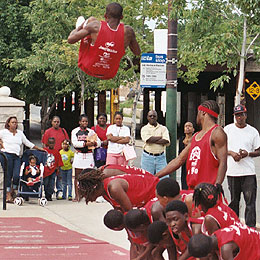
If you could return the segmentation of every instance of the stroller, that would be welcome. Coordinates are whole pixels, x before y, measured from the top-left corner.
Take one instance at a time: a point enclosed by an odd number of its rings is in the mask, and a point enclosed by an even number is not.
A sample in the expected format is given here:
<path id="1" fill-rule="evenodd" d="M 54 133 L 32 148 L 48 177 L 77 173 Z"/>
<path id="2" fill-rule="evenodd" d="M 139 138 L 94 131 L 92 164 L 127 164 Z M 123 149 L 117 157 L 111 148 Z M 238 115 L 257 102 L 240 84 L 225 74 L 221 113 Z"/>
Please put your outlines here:
<path id="1" fill-rule="evenodd" d="M 22 162 L 20 170 L 19 180 L 18 191 L 17 196 L 14 201 L 15 204 L 20 206 L 25 202 L 23 201 L 29 199 L 29 197 L 38 198 L 38 203 L 40 206 L 44 206 L 48 203 L 46 199 L 42 197 L 43 185 L 43 179 L 44 167 L 47 157 L 47 153 L 35 150 L 25 150 L 22 157 Z M 29 181 L 26 179 L 25 172 L 26 168 L 29 164 L 29 158 L 31 155 L 35 156 L 36 160 L 36 165 L 39 165 L 39 168 L 40 172 L 39 177 L 35 178 L 33 181 Z"/>

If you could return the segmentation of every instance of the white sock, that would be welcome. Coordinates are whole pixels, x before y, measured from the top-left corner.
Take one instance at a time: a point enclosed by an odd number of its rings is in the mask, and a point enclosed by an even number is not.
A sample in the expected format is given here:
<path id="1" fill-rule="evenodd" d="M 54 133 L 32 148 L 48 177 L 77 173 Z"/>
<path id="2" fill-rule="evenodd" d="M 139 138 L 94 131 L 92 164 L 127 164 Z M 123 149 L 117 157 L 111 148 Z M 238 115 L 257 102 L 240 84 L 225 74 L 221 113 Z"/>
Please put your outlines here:
<path id="1" fill-rule="evenodd" d="M 85 18 L 82 16 L 81 16 L 77 18 L 76 27 L 76 29 L 82 25 L 85 21 Z"/>

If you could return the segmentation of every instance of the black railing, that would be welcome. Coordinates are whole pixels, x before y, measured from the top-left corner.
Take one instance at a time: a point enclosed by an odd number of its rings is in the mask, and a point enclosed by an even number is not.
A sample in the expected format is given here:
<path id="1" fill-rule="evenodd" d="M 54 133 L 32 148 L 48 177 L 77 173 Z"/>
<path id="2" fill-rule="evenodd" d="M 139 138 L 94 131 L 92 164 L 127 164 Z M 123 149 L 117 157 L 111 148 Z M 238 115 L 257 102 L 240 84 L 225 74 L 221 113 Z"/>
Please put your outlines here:
<path id="1" fill-rule="evenodd" d="M 0 155 L 2 156 L 4 160 L 4 164 L 2 166 L 4 175 L 3 182 L 3 210 L 6 210 L 6 183 L 7 167 L 8 169 L 7 163 L 7 159 L 6 155 L 2 152 L 0 150 Z"/>

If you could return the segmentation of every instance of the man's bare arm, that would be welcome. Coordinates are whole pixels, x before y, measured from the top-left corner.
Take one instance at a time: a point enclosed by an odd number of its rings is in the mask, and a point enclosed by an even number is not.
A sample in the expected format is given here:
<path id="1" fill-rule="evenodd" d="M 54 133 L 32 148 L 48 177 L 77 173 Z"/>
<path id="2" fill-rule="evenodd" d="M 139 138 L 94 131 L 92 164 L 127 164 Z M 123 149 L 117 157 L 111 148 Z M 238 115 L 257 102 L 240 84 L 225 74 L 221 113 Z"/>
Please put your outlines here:
<path id="1" fill-rule="evenodd" d="M 213 151 L 216 157 L 217 157 L 219 161 L 218 174 L 217 172 L 216 184 L 222 184 L 224 180 L 226 171 L 227 169 L 227 153 L 228 155 L 227 146 L 227 136 L 222 127 L 217 127 L 212 134 L 212 139 Z"/>
<path id="2" fill-rule="evenodd" d="M 89 35 L 93 33 L 98 33 L 100 28 L 100 22 L 96 20 L 94 21 L 89 23 L 85 26 L 82 25 L 76 29 L 73 30 L 70 34 L 68 38 L 68 43 L 73 44 L 84 38 Z"/>
<path id="3" fill-rule="evenodd" d="M 165 139 L 162 138 L 156 142 L 156 144 L 160 144 L 165 145 L 169 143 L 169 141 Z"/>
<path id="4" fill-rule="evenodd" d="M 109 183 L 108 188 L 110 195 L 120 206 L 121 209 L 125 212 L 130 211 L 128 210 L 132 209 L 132 205 L 130 200 L 126 192 L 127 192 L 128 188 L 128 184 L 125 180 L 121 179 L 116 179 L 114 180 L 113 180 Z"/>
<path id="5" fill-rule="evenodd" d="M 141 54 L 141 50 L 139 45 L 136 39 L 135 33 L 131 26 L 125 25 L 125 29 L 127 32 L 127 37 L 129 37 L 129 47 L 131 51 L 132 51 L 134 55 L 139 56 Z M 126 45 L 125 48 L 127 47 Z"/>
<path id="6" fill-rule="evenodd" d="M 160 178 L 171 173 L 176 170 L 185 163 L 188 157 L 190 146 L 190 144 L 185 147 L 185 148 L 180 154 L 180 155 L 171 161 L 170 162 L 166 167 L 154 175 Z"/>
<path id="7" fill-rule="evenodd" d="M 256 149 L 255 150 L 254 152 L 250 152 L 249 151 L 248 156 L 252 157 L 256 157 L 260 156 L 260 147 Z"/>
<path id="8" fill-rule="evenodd" d="M 155 143 L 161 139 L 161 137 L 159 136 L 151 136 L 150 138 L 146 140 L 146 143 Z"/>

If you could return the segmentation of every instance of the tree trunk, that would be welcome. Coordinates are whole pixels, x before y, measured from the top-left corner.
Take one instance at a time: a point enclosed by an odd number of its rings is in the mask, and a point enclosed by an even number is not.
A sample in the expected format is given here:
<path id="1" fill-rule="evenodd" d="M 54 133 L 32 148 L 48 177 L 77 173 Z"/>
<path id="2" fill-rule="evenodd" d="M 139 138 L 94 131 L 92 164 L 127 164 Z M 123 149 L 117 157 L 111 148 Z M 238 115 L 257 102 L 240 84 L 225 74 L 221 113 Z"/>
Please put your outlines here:
<path id="1" fill-rule="evenodd" d="M 246 52 L 246 45 L 247 33 L 247 29 L 246 18 L 244 17 L 243 35 L 243 40 L 241 52 L 240 58 L 240 62 L 239 77 L 238 85 L 235 98 L 235 106 L 239 104 L 240 104 L 244 83 L 245 68 Z"/>
<path id="2" fill-rule="evenodd" d="M 54 102 L 48 110 L 49 104 L 49 99 L 46 97 L 42 97 L 41 100 L 41 108 L 40 112 L 41 118 L 41 136 L 42 136 L 47 128 L 50 114 L 51 114 L 55 107 L 58 100 L 58 98 L 55 99 Z"/>

